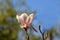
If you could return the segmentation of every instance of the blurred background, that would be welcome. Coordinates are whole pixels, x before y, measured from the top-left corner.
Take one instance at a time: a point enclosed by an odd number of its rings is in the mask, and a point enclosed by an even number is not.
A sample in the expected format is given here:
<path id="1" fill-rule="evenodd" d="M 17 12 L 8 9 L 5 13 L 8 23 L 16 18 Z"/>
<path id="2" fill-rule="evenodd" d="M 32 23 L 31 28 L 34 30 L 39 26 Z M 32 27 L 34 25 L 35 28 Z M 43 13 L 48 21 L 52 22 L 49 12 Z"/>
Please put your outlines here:
<path id="1" fill-rule="evenodd" d="M 46 40 L 60 40 L 60 0 L 0 0 L 0 40 L 25 40 L 25 36 L 24 31 L 23 32 L 19 25 L 18 20 L 17 22 L 16 17 L 17 13 L 19 15 L 23 13 L 23 12 L 27 12 L 29 14 L 33 12 L 35 15 L 33 20 L 31 24 L 35 27 L 33 28 L 36 28 L 38 32 L 37 33 L 32 30 L 27 31 L 29 32 L 30 40 L 41 40 L 41 33 L 39 33 L 38 26 L 40 23 L 41 27 L 41 31 L 44 32 L 45 32 L 45 33 L 46 35 L 45 36 L 47 35 L 46 32 L 47 34 L 48 32 L 48 36 Z"/>

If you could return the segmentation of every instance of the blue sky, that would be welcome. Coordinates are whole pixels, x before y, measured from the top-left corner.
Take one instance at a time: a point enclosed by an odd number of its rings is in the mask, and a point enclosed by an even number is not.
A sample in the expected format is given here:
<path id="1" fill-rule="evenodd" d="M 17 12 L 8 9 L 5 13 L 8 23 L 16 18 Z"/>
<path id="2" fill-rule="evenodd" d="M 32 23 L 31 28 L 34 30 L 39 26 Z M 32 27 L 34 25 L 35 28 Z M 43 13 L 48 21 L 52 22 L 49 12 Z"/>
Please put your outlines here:
<path id="1" fill-rule="evenodd" d="M 32 24 L 35 24 L 33 25 L 37 27 L 39 23 L 40 25 L 41 23 L 43 33 L 45 31 L 46 31 L 50 30 L 52 27 L 54 25 L 58 22 L 60 22 L 60 0 L 26 0 L 27 5 L 29 6 L 31 11 L 34 10 L 38 11 L 37 12 L 35 16 L 35 20 L 33 20 Z M 19 4 L 21 0 L 20 1 L 18 0 L 16 1 L 14 0 L 12 1 L 14 6 L 16 9 L 17 10 L 22 9 L 26 9 L 28 7 L 25 6 L 21 6 L 23 7 L 16 5 L 18 4 L 15 4 L 19 2 Z"/>

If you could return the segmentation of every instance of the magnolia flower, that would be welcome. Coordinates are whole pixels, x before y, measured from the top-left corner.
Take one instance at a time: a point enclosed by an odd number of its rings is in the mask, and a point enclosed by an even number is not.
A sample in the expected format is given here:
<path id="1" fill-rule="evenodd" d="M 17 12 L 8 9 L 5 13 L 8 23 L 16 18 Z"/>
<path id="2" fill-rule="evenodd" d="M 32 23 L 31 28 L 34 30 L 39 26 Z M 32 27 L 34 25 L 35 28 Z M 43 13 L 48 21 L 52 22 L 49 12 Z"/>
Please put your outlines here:
<path id="1" fill-rule="evenodd" d="M 16 18 L 18 21 L 19 24 L 20 22 L 21 28 L 26 29 L 30 28 L 30 27 L 35 31 L 37 32 L 35 28 L 31 26 L 30 25 L 34 17 L 34 14 L 33 13 L 29 15 L 28 15 L 25 13 L 21 14 L 20 16 L 16 15 Z"/>
<path id="2" fill-rule="evenodd" d="M 21 25 L 21 28 L 29 28 L 30 26 L 31 21 L 32 22 L 34 15 L 35 14 L 30 14 L 29 16 L 25 13 L 21 14 L 20 16 L 16 15 L 16 17 L 18 21 Z"/>

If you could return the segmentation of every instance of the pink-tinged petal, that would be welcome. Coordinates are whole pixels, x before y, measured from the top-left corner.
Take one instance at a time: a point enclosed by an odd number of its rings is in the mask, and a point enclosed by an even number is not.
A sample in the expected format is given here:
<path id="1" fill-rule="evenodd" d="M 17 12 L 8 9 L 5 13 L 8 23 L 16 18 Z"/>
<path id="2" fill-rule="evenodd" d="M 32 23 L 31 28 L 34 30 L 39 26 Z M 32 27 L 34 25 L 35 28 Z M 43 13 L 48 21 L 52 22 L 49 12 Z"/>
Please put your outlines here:
<path id="1" fill-rule="evenodd" d="M 24 22 L 23 18 L 20 16 L 16 15 L 16 19 L 17 19 L 19 23 L 23 24 Z"/>
<path id="2" fill-rule="evenodd" d="M 27 18 L 26 23 L 30 24 L 32 22 L 34 15 L 35 14 L 30 14 Z"/>
<path id="3" fill-rule="evenodd" d="M 26 20 L 28 16 L 27 13 L 23 13 L 21 16 L 23 19 L 26 24 Z"/>

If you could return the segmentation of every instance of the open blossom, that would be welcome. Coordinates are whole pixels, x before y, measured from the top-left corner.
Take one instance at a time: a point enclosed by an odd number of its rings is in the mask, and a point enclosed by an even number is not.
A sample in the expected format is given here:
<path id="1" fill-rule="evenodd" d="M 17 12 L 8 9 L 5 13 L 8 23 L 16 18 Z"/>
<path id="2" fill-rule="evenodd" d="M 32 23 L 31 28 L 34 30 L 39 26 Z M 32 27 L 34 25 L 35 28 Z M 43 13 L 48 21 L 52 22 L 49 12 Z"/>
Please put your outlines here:
<path id="1" fill-rule="evenodd" d="M 21 26 L 21 28 L 25 28 L 26 29 L 30 27 L 30 23 L 32 22 L 34 15 L 35 14 L 26 15 L 28 14 L 24 13 L 20 15 L 21 16 L 16 15 L 16 19 L 17 19 Z"/>

